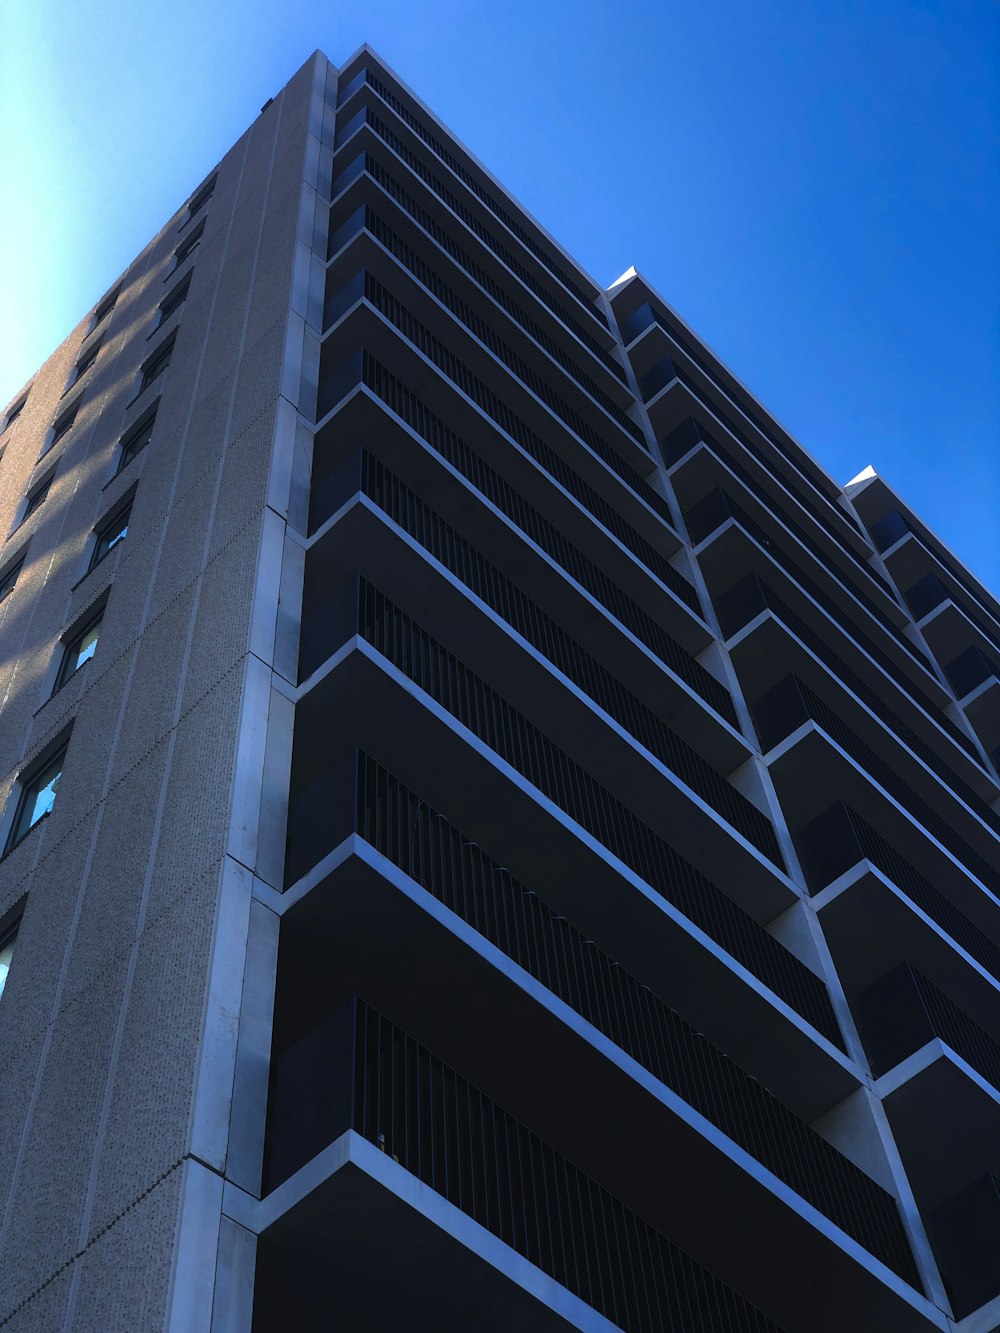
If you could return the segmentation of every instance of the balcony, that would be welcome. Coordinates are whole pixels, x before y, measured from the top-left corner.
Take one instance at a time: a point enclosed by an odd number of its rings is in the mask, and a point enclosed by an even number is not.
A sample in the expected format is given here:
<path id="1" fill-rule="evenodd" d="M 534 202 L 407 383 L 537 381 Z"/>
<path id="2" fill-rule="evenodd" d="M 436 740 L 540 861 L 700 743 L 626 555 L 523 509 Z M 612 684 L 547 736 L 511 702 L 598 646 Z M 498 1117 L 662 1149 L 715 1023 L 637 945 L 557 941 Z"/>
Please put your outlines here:
<path id="1" fill-rule="evenodd" d="M 891 510 L 871 526 L 871 535 L 898 587 L 911 588 L 930 572 L 942 581 L 950 598 L 952 588 L 957 590 L 956 602 L 967 601 L 972 619 L 983 617 L 984 632 L 995 637 L 1000 631 L 1000 611 L 995 600 L 981 585 L 977 585 L 956 567 L 945 551 L 936 549 L 937 544 L 931 535 L 921 533 L 899 510 Z"/>
<path id="2" fill-rule="evenodd" d="M 1000 653 L 1000 645 L 995 638 L 985 633 L 980 625 L 973 620 L 963 606 L 948 598 L 941 601 L 923 616 L 918 618 L 918 627 L 938 661 L 943 664 L 952 661 L 958 655 L 970 647 L 975 647 L 988 656 L 995 657 Z"/>
<path id="3" fill-rule="evenodd" d="M 363 451 L 353 481 L 384 517 L 380 521 L 367 506 L 349 517 L 350 539 L 337 525 L 307 556 L 301 671 L 303 680 L 340 646 L 348 631 L 334 610 L 337 583 L 351 563 L 375 574 L 420 611 L 422 623 L 437 633 L 481 675 L 503 683 L 505 697 L 528 714 L 545 717 L 548 734 L 568 753 L 577 753 L 605 774 L 633 809 L 673 822 L 707 874 L 736 875 L 760 884 L 758 892 L 773 895 L 774 913 L 788 903 L 792 891 L 762 882 L 780 875 L 781 856 L 771 821 L 664 720 L 508 578 L 385 467 Z"/>
<path id="4" fill-rule="evenodd" d="M 397 188 L 392 196 L 371 182 L 364 193 L 374 201 L 362 204 L 342 221 L 336 218 L 329 244 L 328 285 L 333 279 L 334 267 L 344 273 L 348 260 L 346 247 L 367 233 L 380 249 L 391 253 L 417 277 L 424 272 L 428 255 L 461 297 L 478 311 L 489 312 L 490 321 L 513 334 L 522 352 L 529 357 L 535 372 L 551 380 L 553 362 L 561 369 L 555 380 L 589 413 L 598 408 L 595 419 L 609 419 L 636 439 L 643 434 L 633 417 L 634 400 L 624 384 L 609 385 L 603 376 L 600 385 L 582 365 L 583 358 L 575 355 L 571 338 L 554 336 L 538 322 L 540 314 L 534 302 L 523 301 L 509 294 L 451 233 L 437 225 L 432 217 L 409 195 Z"/>
<path id="5" fill-rule="evenodd" d="M 951 996 L 980 1027 L 1000 1037 L 1000 946 L 995 942 L 1000 928 L 1000 910 L 979 892 L 967 904 L 970 915 L 958 907 L 854 810 L 840 801 L 797 834 L 796 846 L 837 970 L 849 1000 L 898 965 L 908 961 Z"/>
<path id="6" fill-rule="evenodd" d="M 1000 1046 L 948 997 L 912 967 L 904 963 L 854 1000 L 860 1029 L 874 1067 L 882 1075 L 874 1085 L 885 1106 L 916 1200 L 922 1209 L 935 1209 L 982 1173 L 1000 1174 Z"/>
<path id="7" fill-rule="evenodd" d="M 280 1062 L 277 1078 L 271 1152 L 294 1151 L 288 1160 L 309 1159 L 272 1197 L 259 1240 L 254 1326 L 313 1328 L 321 1310 L 338 1309 L 338 1325 L 352 1332 L 370 1329 L 374 1301 L 380 1328 L 393 1310 L 401 1326 L 439 1327 L 461 1315 L 474 1327 L 558 1329 L 564 1317 L 572 1327 L 655 1333 L 667 1318 L 673 1328 L 705 1326 L 734 1333 L 779 1333 L 778 1327 L 488 1096 L 363 1002 L 356 1000 L 321 1024 Z M 506 1324 L 499 1321 L 477 1280 L 485 1278 L 486 1293 L 497 1295 Z M 369 1238 L 355 1232 L 373 1212 L 379 1225 Z M 354 1259 L 370 1249 L 380 1262 Z M 398 1293 L 403 1290 L 412 1315 L 407 1317 Z M 580 1303 L 604 1317 L 594 1323 Z M 351 1218 L 348 1235 L 338 1218 Z"/>
<path id="8" fill-rule="evenodd" d="M 616 956 L 631 971 L 794 1106 L 805 1097 L 811 1116 L 848 1094 L 854 1078 L 837 1047 L 840 1035 L 822 982 L 748 915 L 487 687 L 450 658 L 443 659 L 444 676 L 421 677 L 417 658 L 398 659 L 392 642 L 384 642 L 392 660 L 363 638 L 354 638 L 310 679 L 297 704 L 287 880 L 296 894 L 323 877 L 326 860 L 349 831 L 335 815 L 352 804 L 343 795 L 342 747 L 362 746 L 488 850 L 495 847 L 518 879 L 545 884 L 547 900 Z M 463 701 L 479 701 L 470 715 Z M 410 634 L 404 617 L 397 631 Z"/>
<path id="9" fill-rule="evenodd" d="M 791 675 L 751 706 L 764 749 L 772 752 L 767 760 L 792 829 L 800 828 L 836 800 L 845 799 L 859 809 L 874 809 L 872 798 L 877 797 L 879 827 L 892 828 L 904 853 L 922 864 L 930 864 L 961 892 L 969 893 L 956 871 L 975 879 L 988 890 L 991 904 L 1000 896 L 1000 866 L 990 848 L 996 837 L 985 831 L 974 847 L 957 829 L 957 811 L 945 818 L 900 777 L 894 766 L 879 755 L 801 680 Z M 981 842 L 986 844 L 986 854 L 978 849 Z"/>
<path id="10" fill-rule="evenodd" d="M 769 603 L 767 619 L 755 620 L 754 628 L 730 645 L 732 654 L 747 699 L 762 698 L 776 686 L 771 682 L 793 673 L 864 748 L 864 757 L 857 745 L 846 749 L 876 776 L 888 766 L 917 804 L 894 795 L 915 812 L 918 806 L 943 817 L 956 834 L 988 860 L 1000 853 L 1000 817 L 977 791 L 889 709 L 878 695 L 848 669 L 842 676 L 836 673 L 836 658 L 825 643 L 758 580 L 751 586 L 739 586 L 720 601 L 720 618 L 732 615 L 727 600 L 735 592 L 743 601 L 755 596 Z M 995 788 L 983 772 L 977 786 L 995 799 Z"/>
<path id="11" fill-rule="evenodd" d="M 553 340 L 521 305 L 510 299 L 450 237 L 443 235 L 439 246 L 410 227 L 396 229 L 383 214 L 397 212 L 390 207 L 379 212 L 364 204 L 337 231 L 327 270 L 326 328 L 333 324 L 331 306 L 346 276 L 364 266 L 395 287 L 421 319 L 437 327 L 469 336 L 465 354 L 496 373 L 497 362 L 517 381 L 513 392 L 523 396 L 527 413 L 537 413 L 539 399 L 562 424 L 600 453 L 614 447 L 646 469 L 648 449 L 642 429 L 616 399 L 602 389 L 565 350 L 569 340 Z M 565 373 L 552 376 L 553 360 Z"/>
<path id="12" fill-rule="evenodd" d="M 323 441 L 343 430 L 350 418 L 340 419 L 346 403 L 363 386 L 435 452 L 479 487 L 479 476 L 501 477 L 518 502 L 542 513 L 553 528 L 587 553 L 629 597 L 643 605 L 649 614 L 669 625 L 671 634 L 695 654 L 712 642 L 712 635 L 700 615 L 696 590 L 657 546 L 645 537 L 575 470 L 533 435 L 523 447 L 483 416 L 418 357 L 413 347 L 386 326 L 369 306 L 361 305 L 350 318 L 358 321 L 350 341 L 363 345 L 338 364 L 324 382 L 336 395 L 336 413 L 323 420 L 318 436 Z M 485 465 L 480 451 L 489 451 L 490 465 Z M 465 441 L 477 441 L 473 451 Z"/>
<path id="13" fill-rule="evenodd" d="M 850 515 L 837 504 L 826 489 L 831 483 L 800 447 L 782 442 L 756 409 L 745 401 L 737 403 L 722 386 L 720 375 L 710 369 L 691 341 L 647 304 L 621 323 L 622 335 L 631 345 L 628 354 L 640 381 L 665 351 L 673 365 L 674 381 L 661 369 L 660 405 L 663 415 L 654 428 L 659 439 L 673 429 L 692 410 L 684 405 L 695 402 L 711 404 L 710 410 L 755 461 L 797 495 L 799 502 L 840 546 L 866 556 L 868 545 Z M 687 358 L 709 386 L 707 390 L 677 359 L 675 348 Z M 675 391 L 663 392 L 671 383 L 682 386 L 686 392 L 669 405 Z M 809 493 L 798 491 L 803 482 Z M 766 443 L 763 450 L 758 442 L 758 436 Z M 726 406 L 720 405 L 719 398 L 726 398 Z"/>
<path id="14" fill-rule="evenodd" d="M 607 1171 L 625 1197 L 659 1226 L 686 1225 L 708 1195 L 709 1179 L 740 1213 L 772 1212 L 775 1229 L 811 1263 L 835 1240 L 801 1203 L 788 1210 L 783 1182 L 888 1266 L 914 1277 L 895 1205 L 887 1194 L 589 940 L 385 770 L 362 754 L 358 766 L 356 834 L 321 881 L 285 904 L 274 1032 L 278 1050 L 291 1046 L 359 983 L 386 1014 L 404 1019 L 415 1036 L 445 1053 L 481 1085 L 508 1100 L 587 1170 Z M 746 1238 L 719 1239 L 719 1222 L 705 1208 L 698 1228 L 715 1264 L 728 1268 Z M 674 1181 L 669 1201 L 649 1182 L 661 1176 Z M 616 1139 L 615 1125 L 624 1121 L 632 1128 L 626 1139 Z M 273 1185 L 296 1167 L 293 1163 L 275 1171 Z M 746 1166 L 743 1151 L 766 1169 Z"/>
<path id="15" fill-rule="evenodd" d="M 355 563 L 354 547 L 367 520 L 351 499 L 364 490 L 362 467 L 387 466 L 410 492 L 433 495 L 438 516 L 458 530 L 473 533 L 479 552 L 533 594 L 533 599 L 641 700 L 683 737 L 717 772 L 728 773 L 746 761 L 750 749 L 735 729 L 736 715 L 727 689 L 667 630 L 678 626 L 651 615 L 476 455 L 425 412 L 413 417 L 434 440 L 433 446 L 406 426 L 388 407 L 365 392 L 354 396 L 315 441 L 313 464 L 313 536 L 309 539 L 304 610 L 305 624 L 301 658 L 304 679 L 324 656 L 322 617 L 316 613 Z M 374 539 L 365 546 L 373 573 L 385 569 L 391 583 L 414 573 L 421 564 L 382 527 L 377 538 L 399 555 L 395 568 Z M 362 452 L 351 440 L 369 439 L 379 453 Z M 410 400 L 397 404 L 408 413 Z"/>
<path id="16" fill-rule="evenodd" d="M 1000 747 L 1000 657 L 986 654 L 980 647 L 974 645 L 967 648 L 943 667 L 953 686 L 968 720 L 976 730 L 986 750 L 990 753 Z"/>
<path id="17" fill-rule="evenodd" d="M 845 659 L 827 637 L 818 634 L 759 576 L 752 573 L 717 600 L 716 610 L 744 692 L 750 698 L 760 697 L 791 671 L 823 696 L 835 688 L 839 711 L 864 740 L 898 760 L 898 740 L 921 762 L 904 761 L 905 772 L 935 800 L 940 795 L 935 779 L 946 784 L 977 818 L 992 829 L 1000 831 L 1000 821 L 987 802 L 995 797 L 995 784 L 959 740 L 961 735 L 954 724 L 933 720 L 921 711 L 906 708 L 907 721 Z"/>
<path id="18" fill-rule="evenodd" d="M 578 317 L 576 308 L 553 292 L 546 278 L 541 276 L 528 257 L 504 241 L 495 225 L 481 218 L 445 184 L 437 172 L 429 170 L 381 117 L 367 108 L 357 123 L 341 157 L 357 154 L 349 164 L 343 164 L 334 179 L 331 196 L 335 212 L 344 205 L 343 194 L 366 173 L 393 195 L 418 195 L 421 208 L 432 216 L 437 224 L 454 235 L 461 235 L 470 248 L 492 265 L 498 265 L 498 274 L 515 278 L 524 291 L 529 292 L 561 329 L 564 337 L 568 334 L 618 383 L 625 383 L 625 372 L 603 338 Z"/>
<path id="19" fill-rule="evenodd" d="M 740 500 L 779 542 L 790 544 L 808 566 L 816 562 L 820 579 L 830 578 L 859 601 L 877 618 L 898 629 L 908 620 L 885 578 L 852 546 L 841 545 L 818 521 L 819 517 L 776 483 L 776 479 L 761 468 L 753 468 L 739 446 L 728 447 L 696 417 L 688 417 L 659 442 L 682 508 L 692 510 L 717 487 L 740 495 Z"/>
<path id="20" fill-rule="evenodd" d="M 639 426 L 623 413 L 614 422 L 585 401 L 583 413 L 565 397 L 566 386 L 552 375 L 550 366 L 541 372 L 496 329 L 505 324 L 481 297 L 471 304 L 422 260 L 410 246 L 373 216 L 370 224 L 379 237 L 366 229 L 348 252 L 328 266 L 323 329 L 329 329 L 346 307 L 344 297 L 360 268 L 401 298 L 407 310 L 448 342 L 465 364 L 496 387 L 531 428 L 550 438 L 568 435 L 571 446 L 588 448 L 616 472 L 637 468 L 640 475 L 652 470 L 645 438 Z M 439 266 L 447 271 L 454 267 L 447 259 Z"/>
<path id="21" fill-rule="evenodd" d="M 601 337 L 610 340 L 608 319 L 599 301 L 601 293 L 567 256 L 553 253 L 552 241 L 537 231 L 536 224 L 526 216 L 518 216 L 509 208 L 509 201 L 498 199 L 491 183 L 485 182 L 473 162 L 471 171 L 449 145 L 400 99 L 374 71 L 365 69 L 363 84 L 359 83 L 358 92 L 364 87 L 366 96 L 355 101 L 350 109 L 354 117 L 360 114 L 357 109 L 362 102 L 397 125 L 413 147 L 430 152 L 426 160 L 458 180 L 487 211 L 558 283 L 563 292 L 573 298 L 600 330 Z M 422 178 L 427 174 L 414 167 Z"/>
<path id="22" fill-rule="evenodd" d="M 697 595 L 691 583 L 669 559 L 681 546 L 670 524 L 665 500 L 630 469 L 624 478 L 578 445 L 564 458 L 432 337 L 422 338 L 422 348 L 412 341 L 413 324 L 401 328 L 360 297 L 322 343 L 318 416 L 321 424 L 362 379 L 380 395 L 391 394 L 394 409 L 402 396 L 412 398 L 415 410 L 438 419 L 438 429 L 478 442 L 486 437 L 497 465 L 506 477 L 523 479 L 518 489 L 535 503 L 565 511 L 567 501 L 577 509 L 576 528 L 584 515 L 600 524 L 627 558 L 624 565 L 637 563 L 695 618 L 703 645 L 711 636 L 701 619 Z M 634 571 L 624 579 L 635 584 Z M 394 300 L 390 310 L 401 313 Z"/>
<path id="23" fill-rule="evenodd" d="M 927 1219 L 927 1228 L 954 1311 L 959 1318 L 963 1318 L 1000 1296 L 1000 1273 L 996 1261 L 1000 1248 L 1000 1182 L 995 1175 L 987 1174 L 965 1187 L 930 1213 Z"/>
<path id="24" fill-rule="evenodd" d="M 843 580 L 823 578 L 822 587 L 789 551 L 795 544 L 772 523 L 770 531 L 753 517 L 730 492 L 720 487 L 708 493 L 686 515 L 687 525 L 693 541 L 700 545 L 700 562 L 711 587 L 723 591 L 733 583 L 733 563 L 726 544 L 715 539 L 717 532 L 727 533 L 729 524 L 734 521 L 823 609 L 866 647 L 875 639 L 880 646 L 875 650 L 882 660 L 891 659 L 897 671 L 901 665 L 920 688 L 939 695 L 939 705 L 947 701 L 947 697 L 934 676 L 927 656 L 903 631 L 867 599 L 859 596 Z M 833 572 L 823 566 L 816 570 L 821 576 Z"/>

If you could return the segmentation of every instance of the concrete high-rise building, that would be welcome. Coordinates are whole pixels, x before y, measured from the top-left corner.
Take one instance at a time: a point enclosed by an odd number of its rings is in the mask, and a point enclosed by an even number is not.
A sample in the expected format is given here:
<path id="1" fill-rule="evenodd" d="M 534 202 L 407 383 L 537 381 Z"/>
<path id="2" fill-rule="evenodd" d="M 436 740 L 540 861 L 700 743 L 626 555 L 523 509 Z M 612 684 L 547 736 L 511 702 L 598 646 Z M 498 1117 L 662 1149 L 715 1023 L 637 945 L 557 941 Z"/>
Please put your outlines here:
<path id="1" fill-rule="evenodd" d="M 989 1329 L 1000 1325 L 1000 606 L 874 472 L 837 486 L 634 270 L 606 290 L 586 274 L 367 47 L 338 69 L 319 53 L 309 60 L 0 418 L 0 671 L 0 1330 L 9 1333 L 621 1330 L 631 1333 Z"/>

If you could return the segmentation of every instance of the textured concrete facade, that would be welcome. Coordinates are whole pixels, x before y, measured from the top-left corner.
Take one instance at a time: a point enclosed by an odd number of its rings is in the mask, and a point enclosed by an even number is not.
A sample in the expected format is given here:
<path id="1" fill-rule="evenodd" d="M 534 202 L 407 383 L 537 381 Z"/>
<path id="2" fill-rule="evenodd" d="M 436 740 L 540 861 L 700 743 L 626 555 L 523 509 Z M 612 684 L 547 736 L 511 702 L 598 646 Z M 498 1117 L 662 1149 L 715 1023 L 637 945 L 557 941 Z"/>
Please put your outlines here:
<path id="1" fill-rule="evenodd" d="M 184 207 L 124 273 L 113 309 L 92 334 L 90 313 L 32 380 L 25 407 L 4 438 L 0 530 L 9 530 L 25 491 L 54 464 L 55 480 L 45 503 L 4 543 L 3 565 L 25 555 L 16 588 L 0 607 L 4 651 L 0 753 L 5 799 L 17 774 L 71 727 L 56 808 L 0 863 L 0 921 L 23 904 L 16 957 L 0 1010 L 5 1076 L 0 1094 L 0 1189 L 4 1200 L 0 1249 L 0 1324 L 16 1329 L 160 1327 L 165 1317 L 177 1232 L 193 1145 L 195 1089 L 217 1071 L 205 1067 L 205 1041 L 215 1030 L 209 979 L 219 948 L 220 901 L 231 857 L 230 816 L 279 396 L 308 139 L 313 70 L 308 65 L 220 162 L 210 202 L 186 227 Z M 50 700 L 44 690 L 61 636 L 107 597 L 98 653 Z M 88 574 L 83 564 L 94 525 L 134 492 L 126 540 Z M 118 441 L 158 397 L 154 442 L 113 478 Z M 168 371 L 136 397 L 139 367 L 172 335 L 177 335 Z M 51 423 L 77 395 L 82 403 L 73 428 L 37 462 Z M 177 313 L 151 332 L 158 304 L 190 272 L 189 294 Z M 100 354 L 79 385 L 62 392 L 81 352 L 100 338 Z M 205 225 L 197 252 L 175 272 L 172 255 L 189 230 Z"/>
<path id="2" fill-rule="evenodd" d="M 0 581 L 24 559 L 0 606 L 0 948 L 14 940 L 0 1011 L 0 1329 L 252 1333 L 296 1329 L 759 1331 L 988 1329 L 1000 1326 L 1000 1292 L 988 1245 L 1000 1242 L 1000 608 L 874 473 L 838 487 L 633 270 L 602 290 L 367 48 L 338 69 L 316 53 L 0 418 Z M 66 749 L 52 811 L 29 826 L 22 809 L 46 763 Z M 68 674 L 63 660 L 100 613 L 96 651 Z"/>

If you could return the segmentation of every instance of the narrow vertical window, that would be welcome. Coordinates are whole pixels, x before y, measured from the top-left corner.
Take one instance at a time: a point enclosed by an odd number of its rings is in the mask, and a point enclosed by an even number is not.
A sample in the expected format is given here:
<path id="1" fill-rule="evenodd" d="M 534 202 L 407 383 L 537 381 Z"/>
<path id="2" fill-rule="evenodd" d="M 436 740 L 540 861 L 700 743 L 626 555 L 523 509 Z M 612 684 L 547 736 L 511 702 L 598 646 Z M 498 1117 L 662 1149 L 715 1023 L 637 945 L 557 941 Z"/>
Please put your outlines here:
<path id="1" fill-rule="evenodd" d="M 2 997 L 14 952 L 14 947 L 18 932 L 18 924 L 0 935 L 0 997 Z"/>
<path id="2" fill-rule="evenodd" d="M 65 755 L 65 747 L 31 776 L 22 787 L 18 803 L 17 811 L 7 846 L 8 851 L 24 838 L 30 830 L 54 808 L 58 784 L 61 777 Z"/>

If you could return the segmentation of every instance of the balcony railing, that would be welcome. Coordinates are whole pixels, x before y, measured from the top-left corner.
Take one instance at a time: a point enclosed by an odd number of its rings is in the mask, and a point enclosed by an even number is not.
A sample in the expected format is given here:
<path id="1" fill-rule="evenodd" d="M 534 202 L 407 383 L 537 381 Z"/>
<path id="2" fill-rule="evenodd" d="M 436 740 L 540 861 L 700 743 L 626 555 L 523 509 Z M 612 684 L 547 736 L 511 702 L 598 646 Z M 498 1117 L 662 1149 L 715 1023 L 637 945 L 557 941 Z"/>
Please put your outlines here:
<path id="1" fill-rule="evenodd" d="M 813 549 L 815 543 L 774 494 L 762 485 L 744 465 L 712 434 L 695 417 L 690 417 L 675 428 L 661 445 L 668 463 L 688 452 L 698 441 L 704 441 L 712 451 L 771 512 L 809 549 Z M 895 597 L 887 581 L 838 535 L 827 527 L 809 505 L 803 505 L 835 541 L 842 552 L 851 560 L 854 567 L 877 585 L 895 601 Z M 881 614 L 868 599 L 864 591 L 851 587 L 851 591 L 877 616 Z M 829 572 L 846 587 L 840 574 L 832 566 L 827 565 Z"/>
<path id="2" fill-rule="evenodd" d="M 782 858 L 774 829 L 767 817 L 580 645 L 501 572 L 364 449 L 357 456 L 360 487 L 364 493 L 635 738 L 778 866 Z"/>
<path id="3" fill-rule="evenodd" d="M 1000 1092 L 1000 1046 L 952 1000 L 908 962 L 898 965 L 859 995 L 854 1002 L 860 1032 L 874 1072 L 881 1074 L 893 1068 L 935 1038 L 940 1039 Z"/>
<path id="4" fill-rule="evenodd" d="M 640 428 L 615 400 L 598 385 L 566 352 L 560 342 L 548 335 L 527 312 L 506 293 L 475 260 L 404 191 L 398 187 L 391 195 L 399 205 L 474 282 L 534 341 L 546 351 L 612 418 L 620 427 L 645 448 L 645 439 Z M 331 256 L 351 238 L 366 229 L 429 289 L 437 295 L 440 280 L 379 214 L 365 204 L 335 232 L 331 242 Z"/>
<path id="5" fill-rule="evenodd" d="M 419 398 L 367 352 L 358 354 L 342 366 L 341 393 L 362 382 L 476 489 L 641 641 L 650 651 L 681 678 L 734 727 L 739 723 L 727 688 L 706 670 L 656 621 L 524 499 L 421 402 Z M 573 486 L 594 505 L 593 516 L 617 535 L 638 538 L 606 503 L 569 472 L 558 458 L 545 458 L 554 478 L 569 489 Z M 346 499 L 332 479 L 322 482 L 323 496 L 314 491 L 313 520 L 329 516 L 334 494 Z"/>
<path id="6" fill-rule="evenodd" d="M 728 492 L 719 487 L 704 497 L 686 514 L 688 528 L 695 542 L 700 542 L 729 518 L 735 518 L 814 599 L 840 623 L 845 624 L 847 615 L 802 569 L 796 561 L 786 553 Z M 835 581 L 857 600 L 908 655 L 930 671 L 929 660 L 905 635 L 902 631 L 852 587 L 831 566 L 823 565 Z M 850 632 L 862 644 L 866 640 L 851 624 Z"/>
<path id="7" fill-rule="evenodd" d="M 915 1280 L 909 1248 L 893 1198 L 605 953 L 371 758 L 358 754 L 357 833 L 614 1042 L 876 1256 L 911 1282 Z"/>
<path id="8" fill-rule="evenodd" d="M 667 334 L 720 393 L 727 393 L 720 386 L 718 378 L 689 340 L 677 329 L 662 317 L 647 303 L 622 325 L 622 335 L 626 342 L 631 341 L 643 329 L 654 323 L 664 330 Z M 857 530 L 857 525 L 851 515 L 834 504 L 805 472 L 794 449 L 783 444 L 747 403 L 740 402 L 738 408 L 769 443 L 793 468 L 800 479 L 852 529 Z M 769 471 L 774 471 L 771 463 L 755 443 L 717 403 L 713 403 L 711 408 L 727 428 Z M 813 513 L 817 520 L 831 535 L 835 535 L 831 521 L 810 499 L 798 494 L 799 501 Z M 698 385 L 674 362 L 678 378 L 700 397 L 704 396 Z"/>
<path id="9" fill-rule="evenodd" d="M 554 390 L 548 379 L 539 374 L 508 344 L 500 338 L 490 323 L 483 319 L 427 264 L 383 222 L 372 213 L 370 223 L 372 232 L 388 251 L 484 345 L 560 419 L 602 457 L 608 457 L 615 449 Z M 618 409 L 619 423 L 628 435 L 644 450 L 649 451 L 644 436 L 639 426 Z"/>
<path id="10" fill-rule="evenodd" d="M 996 623 L 998 616 L 984 601 L 982 595 L 963 574 L 960 569 L 954 567 L 942 552 L 932 549 L 923 535 L 897 510 L 891 510 L 869 528 L 871 537 L 879 552 L 885 551 L 907 533 L 911 534 L 937 563 L 941 565 L 977 606 L 979 610 L 987 614 L 992 622 Z M 988 637 L 995 637 L 995 633 L 984 630 Z"/>
<path id="11" fill-rule="evenodd" d="M 544 472 L 563 486 L 595 519 L 613 533 L 631 553 L 697 615 L 701 612 L 695 587 L 648 541 L 638 533 L 598 492 L 588 485 L 572 468 L 478 379 L 419 324 L 367 273 L 356 275 L 341 293 L 358 301 L 364 295 L 462 391 L 468 394 L 503 431 L 516 441 Z M 352 354 L 323 380 L 319 388 L 317 416 L 322 419 L 361 378 L 372 387 L 374 359 L 359 351 Z M 657 495 L 659 505 L 666 505 Z"/>
<path id="12" fill-rule="evenodd" d="M 1000 1268 L 996 1262 L 1000 1250 L 1000 1179 L 989 1173 L 974 1181 L 931 1212 L 927 1218 L 928 1232 L 955 1315 L 961 1320 L 1000 1294 Z"/>
<path id="13" fill-rule="evenodd" d="M 661 1333 L 667 1328 L 682 1333 L 780 1333 L 778 1326 L 450 1067 L 358 998 L 308 1035 L 301 1050 L 294 1048 L 279 1062 L 270 1135 L 272 1184 L 349 1129 L 355 1131 L 511 1248 L 628 1333 Z"/>
<path id="14" fill-rule="evenodd" d="M 425 127 L 372 71 L 365 69 L 365 81 L 392 110 L 505 226 L 529 251 L 587 310 L 598 322 L 607 327 L 608 321 L 605 313 L 597 304 L 593 296 L 588 295 L 517 219 L 447 147 L 440 139 Z"/>
<path id="15" fill-rule="evenodd" d="M 552 452 L 540 437 L 418 320 L 370 273 L 366 273 L 365 298 L 450 380 L 485 412 L 499 427 L 533 456 Z M 588 441 L 596 455 L 600 457 L 632 493 L 655 512 L 673 534 L 672 519 L 667 501 L 612 448 L 591 432 Z"/>
<path id="16" fill-rule="evenodd" d="M 626 383 L 625 371 L 620 364 L 564 305 L 553 297 L 546 288 L 514 254 L 442 183 L 377 115 L 366 108 L 365 123 L 461 221 L 533 294 L 620 382 Z M 377 180 L 382 173 L 372 169 L 378 165 L 370 154 L 364 153 L 363 168 Z M 334 195 L 347 184 L 334 180 Z"/>
<path id="17" fill-rule="evenodd" d="M 904 597 L 914 616 L 918 621 L 952 595 L 937 574 L 930 572 L 923 576 L 912 586 L 904 592 Z"/>
<path id="18" fill-rule="evenodd" d="M 904 857 L 846 803 L 838 802 L 799 832 L 795 839 L 800 861 L 811 891 L 817 892 L 863 859 L 877 868 L 967 953 L 1000 983 L 1000 945 L 975 925 Z"/>
<path id="19" fill-rule="evenodd" d="M 929 746 L 925 744 L 865 682 L 842 661 L 823 637 L 817 634 L 756 574 L 752 574 L 717 600 L 717 612 L 727 635 L 736 631 L 728 626 L 747 622 L 764 609 L 771 609 L 803 643 L 906 745 L 917 755 L 986 823 L 1000 833 L 1000 817 Z"/>
<path id="20" fill-rule="evenodd" d="M 730 898 L 493 690 L 365 580 L 357 580 L 356 628 L 361 637 L 566 813 L 659 894 L 686 915 L 833 1043 L 843 1043 L 825 984 Z M 302 793 L 303 809 L 295 797 L 290 812 L 289 881 L 306 871 L 316 853 L 314 816 L 327 800 L 321 780 Z M 296 845 L 297 830 L 302 830 L 303 846 Z"/>
<path id="21" fill-rule="evenodd" d="M 951 824 L 899 777 L 894 768 L 869 746 L 800 679 L 791 674 L 776 685 L 751 708 L 764 749 L 770 749 L 810 718 L 818 723 L 827 734 L 944 846 L 948 848 L 976 877 L 996 894 L 1000 894 L 1000 867 L 987 861 L 954 830 Z"/>
<path id="22" fill-rule="evenodd" d="M 976 645 L 971 645 L 943 668 L 958 697 L 962 698 L 992 676 L 1000 679 L 1000 663 L 992 660 Z"/>

